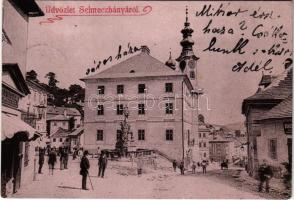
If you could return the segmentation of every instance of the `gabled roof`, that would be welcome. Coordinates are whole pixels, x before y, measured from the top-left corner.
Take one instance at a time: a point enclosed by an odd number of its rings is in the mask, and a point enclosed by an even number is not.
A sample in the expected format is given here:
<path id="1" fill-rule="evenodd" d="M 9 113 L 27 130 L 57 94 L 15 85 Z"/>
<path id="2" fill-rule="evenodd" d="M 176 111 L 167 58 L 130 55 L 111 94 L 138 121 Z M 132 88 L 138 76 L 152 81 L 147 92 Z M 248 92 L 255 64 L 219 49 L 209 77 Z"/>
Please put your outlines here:
<path id="1" fill-rule="evenodd" d="M 274 107 L 269 111 L 264 114 L 260 119 L 260 120 L 275 119 L 288 118 L 292 118 L 292 94 L 276 106 Z"/>
<path id="2" fill-rule="evenodd" d="M 129 58 L 117 64 L 116 64 L 109 68 L 96 74 L 92 75 L 86 77 L 81 79 L 83 81 L 91 79 L 108 78 L 114 78 L 135 77 L 158 76 L 166 76 L 179 75 L 183 75 L 182 73 L 174 70 L 170 68 L 160 61 L 146 53 L 147 52 L 142 52 Z"/>
<path id="3" fill-rule="evenodd" d="M 286 99 L 292 92 L 292 77 L 293 79 L 292 71 L 292 67 L 289 67 L 281 74 L 274 78 L 269 86 L 263 89 L 259 90 L 253 95 L 245 99 L 244 100 L 242 106 L 242 112 L 244 115 L 247 105 L 251 103 L 261 102 L 271 102 L 269 101 L 275 102 L 279 102 L 282 100 Z"/>
<path id="4" fill-rule="evenodd" d="M 65 115 L 60 115 L 62 114 L 58 115 L 57 115 L 50 117 L 47 118 L 47 121 L 69 121 L 69 118 L 64 116 Z"/>
<path id="5" fill-rule="evenodd" d="M 26 78 L 26 81 L 29 86 L 35 87 L 42 91 L 46 93 L 49 93 L 45 87 L 39 83 L 32 80 Z"/>
<path id="6" fill-rule="evenodd" d="M 3 72 L 8 72 L 10 75 L 13 81 L 17 88 L 21 93 L 25 95 L 30 94 L 30 92 L 25 80 L 22 74 L 18 65 L 19 64 L 6 63 L 8 64 L 4 63 L 3 62 L 2 67 Z"/>
<path id="7" fill-rule="evenodd" d="M 47 114 L 58 115 L 64 115 L 64 110 L 66 110 L 67 115 L 72 116 L 79 116 L 81 115 L 79 111 L 75 108 L 65 107 L 60 107 L 48 106 L 47 109 Z"/>
<path id="8" fill-rule="evenodd" d="M 82 127 L 79 127 L 71 132 L 69 135 L 70 136 L 74 137 L 79 135 L 83 133 L 84 131 L 84 126 L 80 126 Z"/>
<path id="9" fill-rule="evenodd" d="M 68 137 L 68 135 L 71 133 L 69 132 L 71 131 L 61 128 L 62 127 L 58 128 L 58 130 L 49 137 L 53 138 Z"/>
<path id="10" fill-rule="evenodd" d="M 227 138 L 220 135 L 214 135 L 210 141 L 208 142 L 211 143 L 225 143 L 232 142 L 232 138 Z"/>

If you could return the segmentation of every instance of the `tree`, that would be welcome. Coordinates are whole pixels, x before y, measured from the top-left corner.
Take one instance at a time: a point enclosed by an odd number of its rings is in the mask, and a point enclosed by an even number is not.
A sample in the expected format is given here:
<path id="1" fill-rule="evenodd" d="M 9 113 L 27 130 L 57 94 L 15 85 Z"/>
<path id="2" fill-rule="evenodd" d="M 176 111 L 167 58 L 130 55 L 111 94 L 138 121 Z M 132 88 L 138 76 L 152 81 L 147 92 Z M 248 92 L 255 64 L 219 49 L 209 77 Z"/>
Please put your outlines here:
<path id="1" fill-rule="evenodd" d="M 32 70 L 26 73 L 26 78 L 29 80 L 36 81 L 34 82 L 39 82 L 38 78 L 37 80 L 38 73 L 37 75 L 36 71 Z"/>
<path id="2" fill-rule="evenodd" d="M 73 84 L 69 86 L 69 94 L 73 95 L 78 93 L 82 90 L 84 89 L 79 85 L 75 84 Z"/>
<path id="3" fill-rule="evenodd" d="M 59 81 L 56 80 L 56 74 L 54 72 L 50 72 L 46 74 L 45 78 L 48 78 L 48 86 L 51 88 L 56 88 L 57 85 L 56 85 Z"/>

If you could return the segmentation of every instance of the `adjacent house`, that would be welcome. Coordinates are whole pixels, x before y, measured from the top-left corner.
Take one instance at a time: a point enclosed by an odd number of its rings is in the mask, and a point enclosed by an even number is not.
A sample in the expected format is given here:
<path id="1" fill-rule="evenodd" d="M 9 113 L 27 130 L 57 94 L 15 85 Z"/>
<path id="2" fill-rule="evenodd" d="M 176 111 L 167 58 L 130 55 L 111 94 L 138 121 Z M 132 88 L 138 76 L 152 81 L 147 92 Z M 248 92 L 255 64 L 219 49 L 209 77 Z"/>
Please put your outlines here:
<path id="1" fill-rule="evenodd" d="M 46 118 L 47 102 L 47 95 L 48 93 L 46 89 L 40 84 L 38 82 L 27 79 L 26 82 L 29 88 L 30 92 L 30 94 L 29 94 L 20 100 L 21 119 L 36 129 L 41 135 L 41 137 L 37 139 L 38 145 L 43 147 L 47 144 L 45 142 L 47 133 L 46 130 L 46 122 L 47 116 Z"/>
<path id="2" fill-rule="evenodd" d="M 264 158 L 273 165 L 279 165 L 282 161 L 290 162 L 289 156 L 291 151 L 292 132 L 291 128 L 292 124 L 292 106 L 290 106 L 292 97 L 292 66 L 286 66 L 284 72 L 277 76 L 272 76 L 270 77 L 263 75 L 259 85 L 260 86 L 256 93 L 248 98 L 244 99 L 242 107 L 242 112 L 246 117 L 248 151 L 248 168 L 247 168 L 249 175 L 256 177 L 259 165 Z"/>
<path id="3" fill-rule="evenodd" d="M 8 197 L 13 193 L 17 192 L 22 185 L 30 183 L 33 179 L 34 169 L 35 141 L 40 135 L 33 127 L 21 120 L 20 104 L 20 100 L 30 93 L 30 90 L 25 80 L 27 48 L 28 28 L 28 22 L 30 17 L 36 17 L 44 15 L 42 11 L 38 6 L 34 0 L 26 0 L 22 1 L 16 0 L 4 0 L 2 3 L 3 7 L 2 20 L 2 103 L 1 116 L 2 120 L 1 145 L 1 197 Z"/>

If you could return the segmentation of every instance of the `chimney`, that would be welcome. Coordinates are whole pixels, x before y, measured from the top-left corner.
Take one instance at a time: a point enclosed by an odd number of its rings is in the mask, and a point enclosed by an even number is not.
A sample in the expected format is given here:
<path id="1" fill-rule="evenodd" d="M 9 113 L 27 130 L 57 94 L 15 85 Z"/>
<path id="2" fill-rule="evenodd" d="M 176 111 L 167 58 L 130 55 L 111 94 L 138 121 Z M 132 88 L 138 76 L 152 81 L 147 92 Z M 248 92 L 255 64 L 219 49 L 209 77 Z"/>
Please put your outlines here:
<path id="1" fill-rule="evenodd" d="M 291 58 L 287 58 L 284 63 L 284 68 L 287 69 L 292 65 L 293 61 Z"/>
<path id="2" fill-rule="evenodd" d="M 141 46 L 141 51 L 145 53 L 150 54 L 150 50 L 146 45 L 142 45 L 144 46 Z"/>

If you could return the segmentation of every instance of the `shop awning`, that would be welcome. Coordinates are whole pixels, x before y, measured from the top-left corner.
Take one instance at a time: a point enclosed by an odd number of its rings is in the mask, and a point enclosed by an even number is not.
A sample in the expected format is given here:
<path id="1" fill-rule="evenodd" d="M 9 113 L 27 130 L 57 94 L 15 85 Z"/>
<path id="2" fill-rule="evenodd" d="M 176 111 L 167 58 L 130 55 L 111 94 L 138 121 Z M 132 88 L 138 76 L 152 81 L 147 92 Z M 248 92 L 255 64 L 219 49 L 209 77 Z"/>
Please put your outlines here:
<path id="1" fill-rule="evenodd" d="M 25 137 L 23 137 L 25 141 L 29 140 L 33 140 L 41 136 L 41 134 L 37 132 L 38 131 L 26 123 L 16 116 L 8 114 L 2 113 L 2 122 L 1 126 L 2 131 L 1 136 L 1 141 L 5 140 L 6 138 L 10 138 L 9 139 L 13 137 L 17 134 L 23 135 Z"/>

